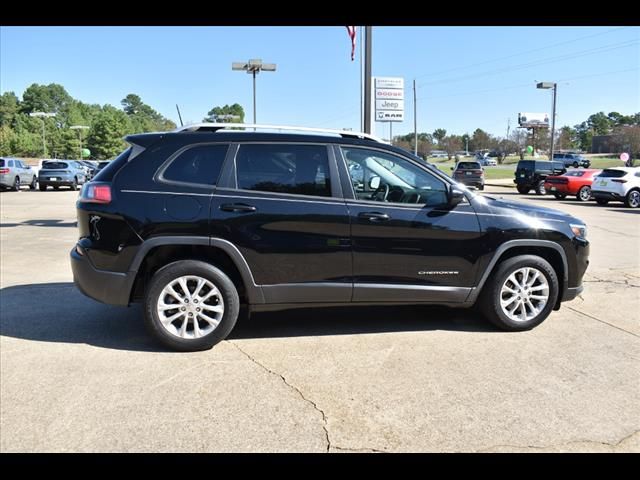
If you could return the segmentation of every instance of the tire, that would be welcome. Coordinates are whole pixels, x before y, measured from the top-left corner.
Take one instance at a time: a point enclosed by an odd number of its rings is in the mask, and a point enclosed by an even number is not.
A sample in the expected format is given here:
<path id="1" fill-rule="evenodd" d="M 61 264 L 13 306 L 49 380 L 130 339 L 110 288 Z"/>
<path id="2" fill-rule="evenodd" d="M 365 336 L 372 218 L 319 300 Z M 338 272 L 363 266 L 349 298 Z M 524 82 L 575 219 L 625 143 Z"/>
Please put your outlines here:
<path id="1" fill-rule="evenodd" d="M 59 187 L 58 185 L 54 185 L 53 188 L 53 189 L 57 191 L 58 189 L 59 191 Z"/>
<path id="2" fill-rule="evenodd" d="M 579 166 L 578 162 L 576 162 L 574 161 L 572 165 L 574 168 L 578 168 Z"/>
<path id="3" fill-rule="evenodd" d="M 544 186 L 544 180 L 540 180 L 537 184 L 535 188 L 535 191 L 537 195 L 544 195 L 546 194 L 546 190 Z"/>
<path id="4" fill-rule="evenodd" d="M 47 185 L 43 184 L 40 183 L 39 186 L 39 190 L 42 191 L 46 191 L 47 189 Z"/>
<path id="5" fill-rule="evenodd" d="M 533 255 L 522 255 L 507 259 L 499 264 L 496 270 L 489 276 L 479 299 L 479 309 L 487 319 L 500 329 L 507 331 L 523 331 L 528 330 L 540 324 L 548 317 L 555 305 L 559 292 L 559 283 L 556 273 L 551 265 L 543 258 Z M 539 304 L 542 300 L 530 299 L 532 306 L 542 308 L 537 314 L 522 302 L 513 309 L 513 316 L 520 317 L 523 305 L 525 309 L 525 319 L 515 320 L 505 313 L 501 304 L 501 300 L 506 294 L 506 299 L 510 299 L 508 291 L 503 291 L 503 286 L 515 285 L 508 278 L 516 271 L 516 280 L 522 279 L 519 273 L 526 268 L 537 270 L 538 274 L 543 276 L 547 286 L 547 299 L 544 305 Z M 533 283 L 533 295 L 539 296 L 544 296 L 545 290 L 539 288 L 543 283 L 539 276 Z M 519 303 L 517 296 L 515 301 Z"/>
<path id="6" fill-rule="evenodd" d="M 77 177 L 74 177 L 73 183 L 70 187 L 71 190 L 73 191 L 77 191 L 78 187 L 78 182 Z"/>
<path id="7" fill-rule="evenodd" d="M 566 198 L 566 194 L 559 193 L 555 193 L 553 194 L 556 199 L 561 200 Z"/>
<path id="8" fill-rule="evenodd" d="M 576 195 L 577 200 L 579 201 L 586 202 L 590 200 L 591 198 L 591 187 L 587 185 L 583 185 L 578 191 Z"/>
<path id="9" fill-rule="evenodd" d="M 640 190 L 636 189 L 633 189 L 629 191 L 625 197 L 625 206 L 629 208 L 638 208 L 640 205 Z"/>
<path id="10" fill-rule="evenodd" d="M 15 191 L 20 191 L 20 188 L 21 184 L 19 176 L 16 176 L 14 179 L 14 183 L 12 189 Z"/>
<path id="11" fill-rule="evenodd" d="M 597 198 L 596 201 L 597 204 L 600 205 L 607 205 L 609 201 L 609 200 L 601 198 Z"/>
<path id="12" fill-rule="evenodd" d="M 530 188 L 529 187 L 521 186 L 517 186 L 517 191 L 521 194 L 528 194 L 530 190 Z"/>
<path id="13" fill-rule="evenodd" d="M 482 185 L 481 185 L 478 187 L 480 191 L 483 191 L 485 186 L 484 185 L 483 183 Z"/>
<path id="14" fill-rule="evenodd" d="M 30 185 L 29 186 L 30 190 L 35 190 L 37 186 L 37 177 L 34 176 Z"/>
<path id="15" fill-rule="evenodd" d="M 199 351 L 209 349 L 227 337 L 236 324 L 240 307 L 238 292 L 233 283 L 226 274 L 217 268 L 205 262 L 194 260 L 182 260 L 168 264 L 156 272 L 149 283 L 144 299 L 145 324 L 150 333 L 163 345 L 177 351 Z M 215 312 L 209 315 L 222 315 L 216 319 L 220 322 L 214 325 L 199 317 L 206 309 L 196 311 L 196 301 L 191 296 L 191 303 L 179 303 L 177 298 L 163 291 L 167 287 L 180 278 L 186 276 L 197 277 L 208 282 L 219 291 L 207 300 L 209 307 L 218 308 L 221 304 L 223 312 Z M 173 304 L 180 305 L 193 315 L 188 317 L 176 309 L 163 309 L 162 315 L 168 316 L 180 315 L 172 322 L 165 322 L 169 327 L 163 325 L 158 304 L 160 300 L 166 305 L 168 300 Z M 212 330 L 197 338 L 193 323 L 194 318 L 198 318 L 199 331 Z M 178 282 L 174 290 L 183 299 L 190 300 Z M 187 285 L 190 295 L 194 293 L 196 279 L 187 279 Z M 199 305 L 204 305 L 202 297 Z M 210 286 L 205 284 L 204 290 Z"/>

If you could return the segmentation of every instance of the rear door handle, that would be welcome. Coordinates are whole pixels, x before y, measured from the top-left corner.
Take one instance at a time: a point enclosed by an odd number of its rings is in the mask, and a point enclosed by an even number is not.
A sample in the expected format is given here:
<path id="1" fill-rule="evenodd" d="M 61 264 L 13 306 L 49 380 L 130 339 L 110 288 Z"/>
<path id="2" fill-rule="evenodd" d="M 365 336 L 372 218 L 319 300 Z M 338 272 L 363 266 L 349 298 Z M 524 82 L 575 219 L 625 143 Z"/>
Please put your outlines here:
<path id="1" fill-rule="evenodd" d="M 359 218 L 366 219 L 372 222 L 381 222 L 390 220 L 390 216 L 388 214 L 376 212 L 361 212 L 358 216 Z"/>
<path id="2" fill-rule="evenodd" d="M 254 206 L 241 203 L 236 203 L 232 204 L 222 204 L 219 208 L 223 211 L 240 213 L 247 212 L 254 212 L 258 209 Z"/>

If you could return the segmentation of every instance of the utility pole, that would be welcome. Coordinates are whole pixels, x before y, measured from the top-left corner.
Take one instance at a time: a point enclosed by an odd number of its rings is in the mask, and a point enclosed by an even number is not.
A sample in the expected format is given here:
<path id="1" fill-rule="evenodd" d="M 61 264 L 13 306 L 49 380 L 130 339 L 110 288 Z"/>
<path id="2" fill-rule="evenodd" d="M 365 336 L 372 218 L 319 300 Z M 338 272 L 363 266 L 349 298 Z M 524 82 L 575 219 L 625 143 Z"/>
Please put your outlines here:
<path id="1" fill-rule="evenodd" d="M 507 131 L 506 139 L 508 140 L 509 139 L 510 129 L 510 118 L 508 118 Z"/>
<path id="2" fill-rule="evenodd" d="M 57 114 L 53 113 L 37 112 L 31 112 L 29 115 L 32 117 L 40 117 L 42 121 L 42 130 L 43 152 L 43 158 L 47 157 L 46 149 L 45 132 L 45 118 L 53 117 Z"/>
<path id="3" fill-rule="evenodd" d="M 414 111 L 414 155 L 418 156 L 417 155 L 418 149 L 418 144 L 417 121 L 417 102 L 416 85 L 416 81 L 414 78 L 413 83 L 413 89 Z"/>
<path id="4" fill-rule="evenodd" d="M 371 83 L 372 67 L 372 26 L 365 26 L 365 47 L 364 88 L 364 132 L 371 134 L 372 132 L 372 113 L 371 109 L 372 105 L 372 87 Z"/>
<path id="5" fill-rule="evenodd" d="M 181 115 L 181 113 L 179 109 L 178 104 L 176 104 L 176 107 L 180 122 L 181 126 L 183 126 L 183 121 Z"/>
<path id="6" fill-rule="evenodd" d="M 73 130 L 78 130 L 79 136 L 79 142 L 80 148 L 79 159 L 82 160 L 82 130 L 90 129 L 89 128 L 89 126 L 79 125 L 75 125 L 68 127 Z"/>

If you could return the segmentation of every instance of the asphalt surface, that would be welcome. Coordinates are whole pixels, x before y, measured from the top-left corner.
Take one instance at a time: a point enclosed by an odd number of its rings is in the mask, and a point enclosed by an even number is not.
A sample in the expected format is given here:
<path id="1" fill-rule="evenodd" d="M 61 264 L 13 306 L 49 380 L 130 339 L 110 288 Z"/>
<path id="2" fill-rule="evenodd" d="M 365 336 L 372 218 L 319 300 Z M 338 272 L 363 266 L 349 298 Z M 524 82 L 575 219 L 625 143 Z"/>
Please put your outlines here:
<path id="1" fill-rule="evenodd" d="M 74 287 L 67 254 L 76 241 L 74 192 L 0 192 L 0 452 L 188 451 L 207 452 L 298 452 L 385 451 L 389 452 L 562 451 L 617 452 L 640 451 L 640 212 L 611 204 L 605 207 L 546 197 L 516 195 L 514 189 L 489 186 L 485 193 L 562 209 L 583 219 L 590 229 L 591 260 L 582 297 L 564 305 L 533 332 L 505 333 L 496 331 L 472 311 L 419 307 L 320 309 L 258 314 L 239 324 L 229 339 L 207 352 L 184 354 L 163 351 L 148 337 L 142 325 L 140 307 L 122 308 L 103 305 L 82 296 Z"/>

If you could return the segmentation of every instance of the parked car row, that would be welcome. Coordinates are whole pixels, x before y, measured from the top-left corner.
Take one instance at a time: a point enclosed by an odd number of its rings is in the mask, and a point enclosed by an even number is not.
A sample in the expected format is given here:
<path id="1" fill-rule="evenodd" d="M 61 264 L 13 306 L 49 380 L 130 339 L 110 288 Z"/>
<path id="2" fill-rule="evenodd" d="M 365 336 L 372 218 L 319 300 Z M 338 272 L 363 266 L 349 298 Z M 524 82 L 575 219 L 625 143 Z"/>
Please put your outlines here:
<path id="1" fill-rule="evenodd" d="M 611 167 L 603 170 L 583 168 L 575 168 L 567 170 L 564 161 L 550 161 L 524 160 L 519 162 L 516 169 L 514 182 L 519 193 L 526 194 L 533 188 L 538 195 L 552 194 L 558 199 L 563 199 L 570 195 L 575 196 L 577 200 L 584 202 L 595 199 L 598 204 L 605 205 L 610 201 L 617 201 L 622 202 L 629 208 L 640 208 L 640 167 Z"/>
<path id="2" fill-rule="evenodd" d="M 0 158 L 0 188 L 18 191 L 23 186 L 28 185 L 31 190 L 39 189 L 44 192 L 49 186 L 56 190 L 63 186 L 75 190 L 81 185 L 89 181 L 100 171 L 110 163 L 109 161 L 96 162 L 85 160 L 59 160 L 53 159 L 41 160 L 37 167 L 26 165 L 24 161 L 14 158 Z"/>

